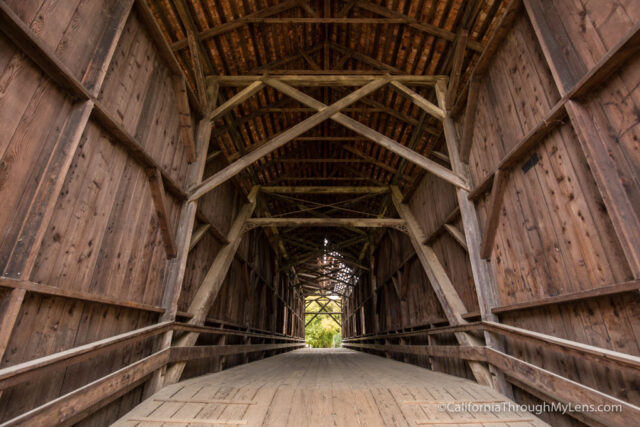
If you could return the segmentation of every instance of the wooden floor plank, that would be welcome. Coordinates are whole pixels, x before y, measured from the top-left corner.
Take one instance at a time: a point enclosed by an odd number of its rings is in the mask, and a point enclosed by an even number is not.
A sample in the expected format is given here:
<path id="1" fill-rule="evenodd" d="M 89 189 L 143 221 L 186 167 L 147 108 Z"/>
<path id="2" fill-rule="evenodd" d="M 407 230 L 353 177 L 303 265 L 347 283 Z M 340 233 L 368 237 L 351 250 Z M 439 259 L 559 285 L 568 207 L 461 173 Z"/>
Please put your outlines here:
<path id="1" fill-rule="evenodd" d="M 533 415 L 514 411 L 487 411 L 476 413 L 469 411 L 446 411 L 437 405 L 443 402 L 467 403 L 508 402 L 507 398 L 493 390 L 468 380 L 425 369 L 409 364 L 347 349 L 302 349 L 229 369 L 217 373 L 189 379 L 162 389 L 122 418 L 116 425 L 177 425 L 200 420 L 194 424 L 266 426 L 395 426 L 436 425 L 439 421 L 445 425 L 470 424 L 503 426 L 546 425 Z"/>

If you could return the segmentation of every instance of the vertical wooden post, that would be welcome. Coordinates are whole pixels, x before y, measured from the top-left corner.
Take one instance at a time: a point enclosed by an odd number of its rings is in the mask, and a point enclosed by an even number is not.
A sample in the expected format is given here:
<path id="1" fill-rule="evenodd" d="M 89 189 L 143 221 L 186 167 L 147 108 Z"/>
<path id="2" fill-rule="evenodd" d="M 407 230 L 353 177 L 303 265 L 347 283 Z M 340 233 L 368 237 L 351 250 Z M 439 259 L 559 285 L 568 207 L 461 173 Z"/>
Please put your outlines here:
<path id="1" fill-rule="evenodd" d="M 152 198 L 154 203 L 159 222 L 160 229 L 167 257 L 168 258 L 175 258 L 177 254 L 177 250 L 167 206 L 166 196 L 163 185 L 161 172 L 157 169 L 149 169 L 147 172 L 149 179 Z"/>
<path id="2" fill-rule="evenodd" d="M 200 325 L 204 324 L 208 313 L 220 290 L 243 236 L 245 223 L 252 215 L 255 209 L 258 187 L 254 187 L 248 196 L 249 200 L 240 210 L 237 217 L 231 227 L 227 236 L 228 243 L 220 249 L 197 291 L 189 308 L 189 312 L 193 314 L 189 324 Z M 164 385 L 178 382 L 186 364 L 182 362 L 175 364 L 165 372 Z M 194 345 L 199 335 L 198 333 L 187 333 L 175 342 L 174 346 L 189 346 Z M 185 245 L 188 249 L 187 242 L 189 238 L 184 237 Z"/>
<path id="3" fill-rule="evenodd" d="M 410 240 L 433 289 L 448 320 L 451 325 L 459 325 L 467 323 L 461 316 L 467 310 L 439 260 L 431 247 L 423 243 L 426 239 L 417 221 L 411 212 L 408 206 L 402 203 L 403 198 L 398 186 L 392 186 L 392 199 L 399 216 L 405 220 Z M 483 364 L 476 362 L 467 362 L 479 384 L 488 385 L 492 383 L 490 373 Z M 476 339 L 468 333 L 455 333 L 456 338 L 461 345 L 479 345 Z"/>
<path id="4" fill-rule="evenodd" d="M 482 237 L 475 207 L 468 198 L 469 192 L 464 189 L 457 187 L 455 189 L 463 225 L 474 282 L 482 320 L 498 322 L 497 316 L 490 310 L 497 305 L 497 287 L 494 276 L 489 263 L 481 258 L 480 251 Z M 446 145 L 453 171 L 469 180 L 470 175 L 468 166 L 461 161 L 460 156 L 458 136 L 455 123 L 448 113 L 443 122 Z M 510 385 L 506 380 L 503 373 L 491 365 L 492 383 L 495 388 L 507 396 L 512 396 L 512 390 Z M 440 107 L 447 112 L 446 86 L 442 83 L 436 83 L 436 93 Z M 504 350 L 502 344 L 492 333 L 484 332 L 485 346 L 500 351 Z"/>
<path id="5" fill-rule="evenodd" d="M 488 260 L 491 255 L 495 240 L 499 223 L 500 213 L 502 209 L 502 203 L 506 187 L 509 171 L 498 169 L 494 175 L 493 184 L 489 206 L 489 211 L 482 240 L 480 252 L 482 259 Z"/>
<path id="6" fill-rule="evenodd" d="M 187 92 L 186 81 L 183 75 L 173 77 L 174 91 L 175 89 L 181 135 L 181 139 L 185 147 L 185 151 L 188 163 L 192 163 L 195 162 L 197 158 L 196 148 L 193 134 L 192 121 Z"/>
<path id="7" fill-rule="evenodd" d="M 369 256 L 369 267 L 370 269 L 369 273 L 371 290 L 372 295 L 373 317 L 372 321 L 373 325 L 373 332 L 376 333 L 379 331 L 379 317 L 377 309 L 378 305 L 377 284 L 377 277 L 375 273 L 375 258 L 374 253 L 375 249 L 373 243 L 373 239 L 370 235 Z"/>
<path id="8" fill-rule="evenodd" d="M 182 206 L 176 231 L 177 241 L 177 256 L 170 261 L 164 283 L 162 306 L 165 310 L 158 321 L 174 321 L 177 313 L 178 301 L 182 287 L 196 217 L 198 201 L 186 201 Z M 205 117 L 198 122 L 196 141 L 197 154 L 196 161 L 189 166 L 187 182 L 191 185 L 201 182 L 206 165 L 206 159 L 210 143 L 212 127 L 211 121 Z M 159 370 L 155 372 L 147 384 L 144 393 L 147 397 L 153 394 L 163 386 L 166 369 L 166 365 Z M 159 344 L 159 350 L 170 348 L 173 336 L 173 331 L 168 331 L 162 337 Z M 208 89 L 208 96 L 211 100 L 211 105 L 216 105 L 218 86 L 214 83 Z"/>

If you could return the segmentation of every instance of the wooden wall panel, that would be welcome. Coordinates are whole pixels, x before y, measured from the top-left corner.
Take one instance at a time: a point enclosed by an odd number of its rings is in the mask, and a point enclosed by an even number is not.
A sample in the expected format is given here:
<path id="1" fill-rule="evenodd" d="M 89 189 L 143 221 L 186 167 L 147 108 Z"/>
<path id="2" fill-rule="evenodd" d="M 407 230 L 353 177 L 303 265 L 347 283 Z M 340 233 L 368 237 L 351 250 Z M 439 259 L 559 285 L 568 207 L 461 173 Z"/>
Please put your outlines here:
<path id="1" fill-rule="evenodd" d="M 30 360 L 152 324 L 157 321 L 157 314 L 153 314 L 99 304 L 87 303 L 60 298 L 27 294 L 13 334 L 0 365 L 4 367 Z M 101 357 L 85 361 L 67 369 L 54 372 L 38 380 L 34 380 L 5 390 L 0 401 L 0 419 L 5 420 L 24 412 L 101 377 L 141 358 L 150 352 L 150 343 L 146 341 L 108 353 Z"/>
<path id="2" fill-rule="evenodd" d="M 610 237 L 614 235 L 611 223 L 603 209 L 603 204 L 573 131 L 570 127 L 564 126 L 549 135 L 535 152 L 531 152 L 527 160 L 534 163 L 529 170 L 521 164 L 513 170 L 507 184 L 492 260 L 497 275 L 500 303 L 505 304 L 534 300 L 539 298 L 603 286 L 630 279 L 629 270 L 620 262 L 622 253 L 619 245 Z M 483 80 L 477 119 L 471 162 L 475 182 L 482 180 L 497 164 L 522 136 L 532 129 L 559 98 L 532 29 L 523 15 L 514 26 Z M 484 223 L 486 204 L 480 203 L 481 219 Z M 492 120 L 489 113 L 504 118 L 499 121 Z"/>
<path id="3" fill-rule="evenodd" d="M 22 273 L 22 265 L 8 271 L 7 266 L 25 218 L 30 209 L 31 199 L 36 193 L 42 174 L 51 158 L 59 147 L 59 138 L 61 130 L 70 112 L 71 103 L 65 95 L 50 81 L 3 36 L 0 36 L 0 55 L 7 60 L 1 75 L 4 101 L 0 104 L 0 115 L 3 125 L 0 131 L 0 146 L 1 176 L 0 196 L 3 201 L 3 208 L 0 214 L 0 263 L 3 273 L 19 278 Z"/>
<path id="4" fill-rule="evenodd" d="M 633 206 L 640 207 L 640 118 L 638 112 L 640 108 L 640 58 L 636 57 L 618 72 L 611 76 L 603 87 L 592 95 L 586 104 L 587 109 L 598 124 L 597 129 L 604 141 L 610 141 L 608 154 L 615 163 L 626 194 Z"/>
<path id="5" fill-rule="evenodd" d="M 48 0 L 8 0 L 4 2 L 24 21 L 43 44 L 53 51 L 60 60 L 72 71 L 76 78 L 82 80 L 93 58 L 109 22 L 106 18 L 110 16 L 117 7 L 118 0 L 97 0 L 93 1 L 67 0 L 62 1 Z"/>
<path id="6" fill-rule="evenodd" d="M 420 181 L 415 191 L 411 197 L 408 203 L 424 234 L 428 236 L 435 232 L 440 225 L 444 222 L 447 217 L 458 204 L 453 186 L 442 180 L 432 175 L 427 173 Z"/>
<path id="7" fill-rule="evenodd" d="M 178 304 L 178 311 L 187 311 L 194 295 L 205 276 L 214 259 L 216 254 L 222 245 L 208 232 L 193 250 L 189 254 L 183 285 Z"/>
<path id="8" fill-rule="evenodd" d="M 487 73 L 490 78 L 481 79 L 471 153 L 469 164 L 474 182 L 480 182 L 516 144 L 520 138 L 533 128 L 545 115 L 559 98 L 550 72 L 545 63 L 544 56 L 536 41 L 535 34 L 525 15 L 520 15 L 494 57 Z"/>
<path id="9" fill-rule="evenodd" d="M 383 288 L 378 290 L 378 298 L 382 298 L 378 305 L 381 309 L 380 318 L 381 327 L 380 331 L 422 326 L 443 321 L 444 316 L 436 296 L 418 260 L 413 256 L 414 252 L 409 240 L 403 233 L 393 230 L 389 230 L 377 246 L 375 263 L 376 267 L 377 285 Z M 402 300 L 398 295 L 391 276 L 397 281 L 399 290 L 403 293 L 402 286 L 406 286 L 405 296 Z M 465 262 L 464 258 L 459 258 L 460 261 Z"/>
<path id="10" fill-rule="evenodd" d="M 594 160 L 583 153 L 584 141 L 578 140 L 579 123 L 567 118 L 558 124 L 512 169 L 507 182 L 491 262 L 495 271 L 500 305 L 534 303 L 545 298 L 598 289 L 634 279 L 633 271 L 625 257 L 620 240 L 620 225 L 615 228 L 593 169 Z M 473 181 L 479 183 L 492 172 L 509 151 L 538 124 L 560 99 L 559 93 L 565 93 L 587 73 L 638 21 L 638 11 L 625 2 L 549 1 L 535 4 L 534 14 L 539 21 L 537 25 L 548 25 L 541 45 L 524 10 L 517 19 L 481 80 L 470 165 Z M 640 350 L 637 291 L 622 294 L 505 312 L 499 316 L 503 323 L 636 356 Z M 637 89 L 640 78 L 635 58 L 616 72 L 584 101 L 586 110 L 607 147 L 607 154 L 615 165 L 632 206 L 639 206 Z M 523 344 L 516 339 L 507 339 L 505 350 L 519 358 L 631 403 L 638 404 L 638 376 L 560 353 L 544 347 Z M 476 203 L 481 224 L 485 224 L 489 198 L 487 194 Z M 517 390 L 516 397 L 531 399 L 523 390 Z M 554 419 L 554 423 L 571 423 L 564 419 Z M 549 52 L 549 46 L 563 47 Z"/>
<path id="11" fill-rule="evenodd" d="M 409 205 L 425 235 L 430 236 L 442 226 L 447 218 L 457 206 L 457 201 L 454 189 L 450 184 L 430 174 L 426 174 L 409 200 Z M 464 249 L 446 231 L 442 231 L 430 243 L 463 301 L 468 312 L 478 311 L 478 306 L 470 263 Z M 463 230 L 459 219 L 449 223 Z"/>
<path id="12" fill-rule="evenodd" d="M 177 182 L 186 186 L 186 169 L 187 165 L 185 150 L 180 138 L 176 93 L 172 82 L 169 68 L 156 48 L 147 30 L 136 13 L 132 13 L 125 27 L 98 98 L 126 130 L 138 140 L 151 156 Z"/>
<path id="13" fill-rule="evenodd" d="M 503 322 L 519 327 L 624 353 L 636 355 L 640 354 L 637 315 L 640 311 L 640 297 L 636 292 L 621 295 L 528 310 L 503 315 Z M 640 400 L 640 375 L 624 370 L 610 369 L 602 364 L 586 361 L 581 358 L 555 352 L 547 349 L 541 350 L 538 346 L 526 345 L 508 340 L 509 351 L 521 358 L 601 391 L 637 405 Z"/>
<path id="14" fill-rule="evenodd" d="M 116 300 L 160 305 L 167 262 L 145 170 L 114 137 L 92 118 L 85 124 L 76 113 L 90 103 L 74 103 L 6 38 L 0 35 L 0 80 L 2 89 L 0 115 L 3 125 L 0 136 L 1 185 L 0 190 L 4 208 L 0 216 L 0 261 L 3 275 L 31 281 L 36 290 L 40 284 L 93 296 L 107 296 Z M 179 133 L 172 77 L 135 13 L 125 22 L 127 4 L 119 1 L 42 1 L 24 2 L 8 1 L 9 5 L 36 35 L 89 91 L 95 90 L 102 108 L 128 131 L 177 183 L 184 185 L 187 166 Z M 28 292 L 24 298 L 13 298 L 19 311 L 13 333 L 9 324 L 3 332 L 10 335 L 0 366 L 6 367 L 156 323 L 160 314 L 154 311 L 126 308 Z M 149 354 L 153 347 L 152 341 L 143 341 L 51 373 L 45 378 L 14 386 L 3 391 L 0 401 L 0 419 L 5 420 L 108 374 Z M 134 390 L 112 404 L 111 420 L 140 400 L 140 390 Z M 167 203 L 171 225 L 177 225 L 181 204 L 168 193 Z M 50 208 L 38 205 L 47 189 L 59 188 L 50 183 L 60 175 L 60 193 L 47 195 Z M 125 27 L 112 62 L 108 50 L 117 42 L 121 25 Z M 79 127 L 77 149 L 67 127 Z M 107 82 L 97 94 L 103 67 Z M 3 309 L 7 308 L 8 292 L 3 290 Z M 43 223 L 34 225 L 25 221 L 33 219 Z"/>

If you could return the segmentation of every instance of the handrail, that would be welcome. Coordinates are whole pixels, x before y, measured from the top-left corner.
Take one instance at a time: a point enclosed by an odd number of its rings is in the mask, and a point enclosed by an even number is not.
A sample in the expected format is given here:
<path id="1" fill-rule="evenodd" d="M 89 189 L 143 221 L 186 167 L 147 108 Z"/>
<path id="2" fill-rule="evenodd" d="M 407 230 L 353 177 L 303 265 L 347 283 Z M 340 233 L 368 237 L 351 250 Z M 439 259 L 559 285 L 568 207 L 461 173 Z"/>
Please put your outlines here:
<path id="1" fill-rule="evenodd" d="M 357 337 L 342 340 L 346 344 L 374 340 L 434 335 L 449 333 L 476 331 L 490 332 L 502 335 L 506 335 L 528 341 L 534 341 L 538 343 L 543 343 L 565 353 L 586 358 L 599 363 L 614 364 L 616 368 L 632 369 L 637 373 L 640 369 L 640 357 L 566 339 L 509 325 L 486 321 L 450 326 L 399 333 Z"/>
<path id="2" fill-rule="evenodd" d="M 238 335 L 255 338 L 303 343 L 305 339 L 292 337 L 247 332 L 203 326 L 192 325 L 175 322 L 165 322 L 141 328 L 89 343 L 80 346 L 0 369 L 0 391 L 30 380 L 51 371 L 55 371 L 119 348 L 131 344 L 159 335 L 170 330 L 177 331 L 197 331 L 201 333 L 232 335 Z"/>

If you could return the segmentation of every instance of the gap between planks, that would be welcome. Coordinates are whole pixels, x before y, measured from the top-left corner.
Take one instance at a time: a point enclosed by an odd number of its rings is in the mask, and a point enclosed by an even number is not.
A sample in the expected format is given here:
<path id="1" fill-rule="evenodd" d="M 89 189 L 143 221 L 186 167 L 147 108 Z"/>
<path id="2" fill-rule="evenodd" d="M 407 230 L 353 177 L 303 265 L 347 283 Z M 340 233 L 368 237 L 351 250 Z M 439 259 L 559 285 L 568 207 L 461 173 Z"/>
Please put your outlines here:
<path id="1" fill-rule="evenodd" d="M 224 420 L 202 419 L 193 418 L 187 419 L 158 418 L 148 417 L 138 417 L 136 418 L 129 418 L 125 421 L 136 422 L 141 422 L 166 424 L 198 424 L 221 425 L 246 425 L 248 421 L 244 420 Z"/>
<path id="2" fill-rule="evenodd" d="M 154 398 L 153 401 L 163 402 L 186 403 L 211 404 L 222 404 L 226 405 L 230 404 L 243 405 L 255 405 L 258 403 L 254 401 L 245 401 L 223 400 L 208 400 L 186 399 L 180 399 L 164 398 L 166 399 L 158 398 Z"/>

